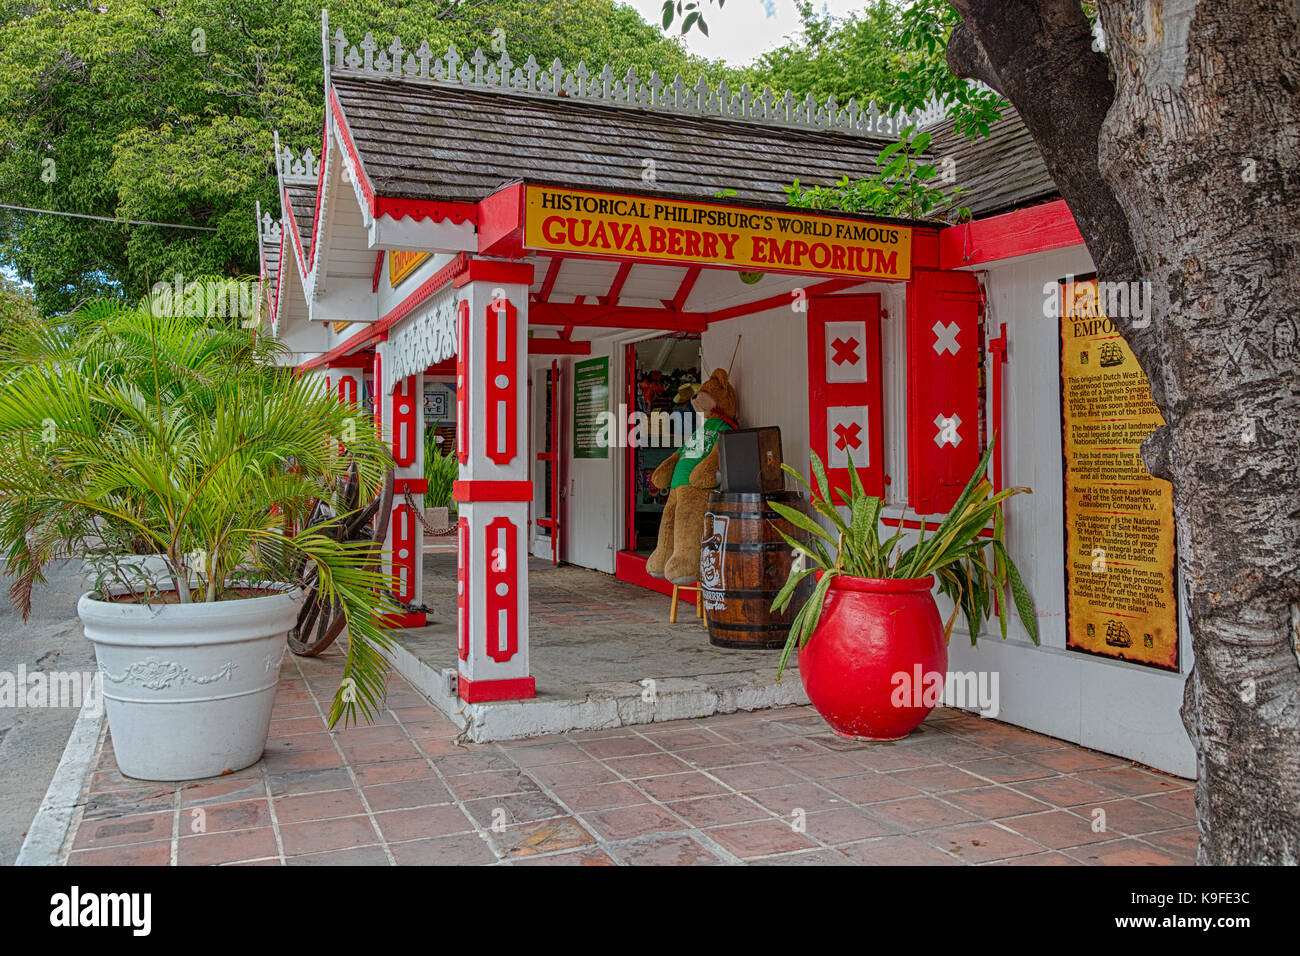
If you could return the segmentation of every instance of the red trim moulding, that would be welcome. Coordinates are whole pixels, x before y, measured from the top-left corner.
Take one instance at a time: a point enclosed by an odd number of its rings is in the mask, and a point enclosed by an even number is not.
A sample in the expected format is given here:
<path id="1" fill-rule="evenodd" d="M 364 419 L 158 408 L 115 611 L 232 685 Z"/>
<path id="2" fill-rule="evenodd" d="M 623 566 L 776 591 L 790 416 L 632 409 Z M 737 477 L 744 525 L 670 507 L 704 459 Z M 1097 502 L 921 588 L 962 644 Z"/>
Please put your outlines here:
<path id="1" fill-rule="evenodd" d="M 939 269 L 949 270 L 1083 244 L 1084 240 L 1064 200 L 1057 200 L 976 221 L 944 228 L 939 234 Z"/>
<path id="2" fill-rule="evenodd" d="M 329 91 L 329 107 L 334 118 L 337 130 L 348 154 L 352 161 L 353 170 L 356 176 L 356 180 L 366 200 L 368 212 L 374 218 L 376 206 L 376 196 L 372 185 L 359 157 L 350 129 L 337 98 L 336 92 L 331 84 Z"/>
<path id="3" fill-rule="evenodd" d="M 533 677 L 498 680 L 471 680 L 461 673 L 457 675 L 458 696 L 467 703 L 477 703 L 504 700 L 535 698 L 535 681 Z"/>
<path id="4" fill-rule="evenodd" d="M 282 230 L 291 231 L 290 237 L 299 269 L 300 281 L 306 277 L 308 270 L 301 245 L 301 238 L 298 230 L 296 217 L 289 199 L 288 187 L 283 190 L 282 197 L 284 208 L 288 214 L 286 224 L 282 226 Z M 283 270 L 283 255 L 282 255 L 280 267 L 281 273 Z"/>
<path id="5" fill-rule="evenodd" d="M 500 189 L 478 203 L 478 250 L 480 254 L 509 258 L 521 258 L 526 254 L 522 247 L 523 233 L 524 187 L 520 182 Z"/>
<path id="6" fill-rule="evenodd" d="M 606 294 L 598 299 L 599 304 L 606 305 L 616 305 L 633 265 L 631 261 L 625 261 L 620 264 L 609 289 Z"/>
<path id="7" fill-rule="evenodd" d="M 453 284 L 458 289 L 471 282 L 480 281 L 531 286 L 534 278 L 534 266 L 529 263 L 500 262 L 490 260 L 468 259 L 466 268 L 454 277 Z"/>
<path id="8" fill-rule="evenodd" d="M 277 318 L 281 300 L 284 278 L 285 244 L 290 241 L 288 235 L 288 229 L 284 222 L 282 212 L 281 229 L 282 235 L 277 268 L 274 302 L 272 308 L 272 317 L 273 323 Z"/>
<path id="9" fill-rule="evenodd" d="M 788 307 L 793 301 L 792 292 L 786 292 L 763 299 L 704 314 L 705 323 L 711 323 L 780 307 Z M 804 288 L 807 298 L 823 295 L 877 280 L 863 279 L 848 279 L 834 278 Z"/>
<path id="10" fill-rule="evenodd" d="M 645 570 L 648 557 L 624 550 L 616 552 L 616 563 L 615 578 L 671 597 L 673 585 L 665 579 L 651 577 Z M 684 585 L 679 588 L 679 593 L 693 593 L 697 588 L 692 585 Z"/>
<path id="11" fill-rule="evenodd" d="M 303 370 L 324 366 L 337 359 L 347 356 L 374 341 L 383 341 L 389 329 L 413 310 L 432 294 L 454 279 L 466 266 L 468 257 L 462 252 L 454 259 L 422 284 L 378 321 L 363 329 L 328 352 L 301 364 L 298 369 Z"/>
<path id="12" fill-rule="evenodd" d="M 676 293 L 671 301 L 671 305 L 675 310 L 680 311 L 684 309 L 685 304 L 702 272 L 702 267 L 694 266 L 687 271 Z"/>
<path id="13" fill-rule="evenodd" d="M 553 256 L 548 266 L 541 286 L 537 296 L 537 301 L 543 303 L 548 302 L 553 289 L 556 283 L 563 261 L 562 256 Z"/>
<path id="14" fill-rule="evenodd" d="M 457 225 L 467 221 L 477 226 L 478 214 L 478 205 L 471 202 L 460 202 L 425 200 L 377 196 L 373 215 L 377 218 L 387 216 L 395 219 L 408 218 L 419 221 L 426 218 L 439 222 L 449 220 Z"/>
<path id="15" fill-rule="evenodd" d="M 319 166 L 312 231 L 312 243 L 310 253 L 310 260 L 313 267 L 315 252 L 318 244 L 317 240 L 320 223 L 321 205 L 323 193 L 323 187 L 326 170 L 326 159 L 329 144 L 328 133 L 328 122 L 324 122 L 322 132 L 322 149 L 319 160 Z"/>
<path id="16" fill-rule="evenodd" d="M 427 618 L 425 613 L 417 612 L 415 613 L 400 613 L 381 616 L 380 621 L 381 626 L 391 629 L 408 628 L 421 628 L 427 626 Z"/>
<path id="17" fill-rule="evenodd" d="M 486 502 L 533 501 L 533 483 L 529 481 L 501 481 L 481 480 L 453 481 L 453 498 L 458 502 Z"/>

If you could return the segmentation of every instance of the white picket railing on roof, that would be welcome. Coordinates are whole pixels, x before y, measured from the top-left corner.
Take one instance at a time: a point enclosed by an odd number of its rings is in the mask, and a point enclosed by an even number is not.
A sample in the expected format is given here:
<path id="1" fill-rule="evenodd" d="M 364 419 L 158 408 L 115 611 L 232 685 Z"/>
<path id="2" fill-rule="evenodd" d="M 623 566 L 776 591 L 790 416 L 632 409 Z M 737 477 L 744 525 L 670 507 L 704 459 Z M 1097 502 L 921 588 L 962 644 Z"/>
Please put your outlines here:
<path id="1" fill-rule="evenodd" d="M 360 44 L 350 44 L 341 27 L 330 37 L 327 14 L 322 17 L 322 38 L 327 71 L 383 78 L 455 84 L 465 88 L 539 97 L 563 97 L 621 107 L 646 109 L 877 137 L 896 137 L 909 123 L 920 129 L 942 119 L 946 110 L 935 101 L 909 114 L 883 111 L 873 102 L 861 109 L 854 97 L 841 106 L 833 95 L 821 104 L 810 93 L 801 100 L 788 90 L 779 97 L 768 86 L 758 95 L 746 84 L 734 93 L 724 79 L 714 89 L 703 77 L 692 87 L 679 74 L 665 82 L 656 70 L 643 82 L 632 68 L 620 75 L 608 64 L 595 74 L 582 61 L 573 69 L 566 69 L 558 58 L 545 70 L 532 55 L 518 66 L 504 49 L 494 63 L 480 47 L 467 59 L 451 43 L 445 55 L 436 56 L 426 41 L 410 51 L 398 37 L 383 49 L 368 30 Z"/>
<path id="2" fill-rule="evenodd" d="M 278 248 L 281 240 L 281 228 L 279 222 L 273 219 L 269 212 L 261 212 L 259 207 L 260 216 L 258 220 L 260 237 L 263 243 Z"/>

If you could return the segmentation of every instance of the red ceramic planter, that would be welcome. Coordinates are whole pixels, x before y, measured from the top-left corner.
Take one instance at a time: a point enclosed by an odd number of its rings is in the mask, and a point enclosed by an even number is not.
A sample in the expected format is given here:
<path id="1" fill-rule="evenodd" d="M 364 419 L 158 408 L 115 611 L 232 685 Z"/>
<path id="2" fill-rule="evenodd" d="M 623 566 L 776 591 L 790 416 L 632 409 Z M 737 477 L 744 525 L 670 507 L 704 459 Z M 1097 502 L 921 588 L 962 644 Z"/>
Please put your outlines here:
<path id="1" fill-rule="evenodd" d="M 933 707 L 921 705 L 921 691 L 912 687 L 922 675 L 947 672 L 947 648 L 938 609 L 930 591 L 935 578 L 889 580 L 860 578 L 841 575 L 832 580 L 818 625 L 799 655 L 799 672 L 811 702 L 837 735 L 858 739 L 891 741 L 905 736 L 921 723 Z M 894 675 L 907 675 L 904 683 Z"/>

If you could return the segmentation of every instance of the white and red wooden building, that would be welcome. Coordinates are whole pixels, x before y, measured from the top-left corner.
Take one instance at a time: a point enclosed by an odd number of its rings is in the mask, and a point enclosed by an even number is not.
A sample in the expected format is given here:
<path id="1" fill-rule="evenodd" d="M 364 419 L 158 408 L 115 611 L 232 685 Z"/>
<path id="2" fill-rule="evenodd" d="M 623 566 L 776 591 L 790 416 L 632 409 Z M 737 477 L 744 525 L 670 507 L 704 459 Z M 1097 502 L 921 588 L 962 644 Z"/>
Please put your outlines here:
<path id="1" fill-rule="evenodd" d="M 1190 658 L 1185 629 L 1177 673 L 1067 651 L 1065 646 L 1059 326 L 1044 307 L 1047 286 L 1093 269 L 1077 229 L 1019 122 L 1005 119 L 987 141 L 958 140 L 942 117 L 918 117 L 934 131 L 934 155 L 949 159 L 975 220 L 957 226 L 791 210 L 783 187 L 866 175 L 878 150 L 893 139 L 901 119 L 847 105 L 664 82 L 659 78 L 509 60 L 349 37 L 324 29 L 326 68 L 323 140 L 299 154 L 276 144 L 281 214 L 263 213 L 259 227 L 272 324 L 299 369 L 323 377 L 343 401 L 372 401 L 375 418 L 392 438 L 399 485 L 387 545 L 404 601 L 421 601 L 423 533 L 402 492 L 422 493 L 425 383 L 454 386 L 458 480 L 458 695 L 471 706 L 532 696 L 527 558 L 538 554 L 650 586 L 638 533 L 636 453 L 617 444 L 602 457 L 575 453 L 572 428 L 576 364 L 604 358 L 611 413 L 637 404 L 637 357 L 664 335 L 692 343 L 702 375 L 730 363 L 743 425 L 779 425 L 786 460 L 805 471 L 810 449 L 841 470 L 851 452 L 866 486 L 886 499 L 886 524 L 910 527 L 947 509 L 995 433 L 994 481 L 1034 488 L 1007 506 L 1009 546 L 1036 601 L 1042 640 L 1035 648 L 1015 620 L 1006 643 L 989 633 L 974 647 L 954 634 L 950 668 L 1000 672 L 1001 719 L 1188 776 L 1194 771 L 1192 750 L 1177 714 Z M 417 612 L 399 623 L 414 629 L 427 623 Z M 628 240 L 641 215 L 643 242 Z M 708 243 L 708 232 L 738 238 Z"/>

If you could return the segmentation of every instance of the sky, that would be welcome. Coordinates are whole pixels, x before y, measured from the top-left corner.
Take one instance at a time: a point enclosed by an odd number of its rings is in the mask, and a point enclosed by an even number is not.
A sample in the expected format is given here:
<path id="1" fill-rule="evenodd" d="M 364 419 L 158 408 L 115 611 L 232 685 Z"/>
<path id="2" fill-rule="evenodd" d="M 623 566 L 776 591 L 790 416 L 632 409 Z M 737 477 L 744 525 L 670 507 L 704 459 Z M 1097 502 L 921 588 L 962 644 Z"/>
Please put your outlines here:
<path id="1" fill-rule="evenodd" d="M 735 66 L 746 65 L 763 53 L 782 44 L 787 38 L 799 32 L 800 24 L 794 0 L 728 0 L 720 11 L 712 2 L 705 6 L 705 17 L 711 36 L 705 37 L 694 27 L 685 38 L 687 47 L 693 52 L 712 59 L 722 59 Z M 828 11 L 834 17 L 862 10 L 866 0 L 815 0 L 815 9 Z M 661 25 L 663 0 L 621 0 L 639 11 L 644 19 L 653 24 Z M 671 32 L 678 36 L 680 20 L 676 20 Z"/>

